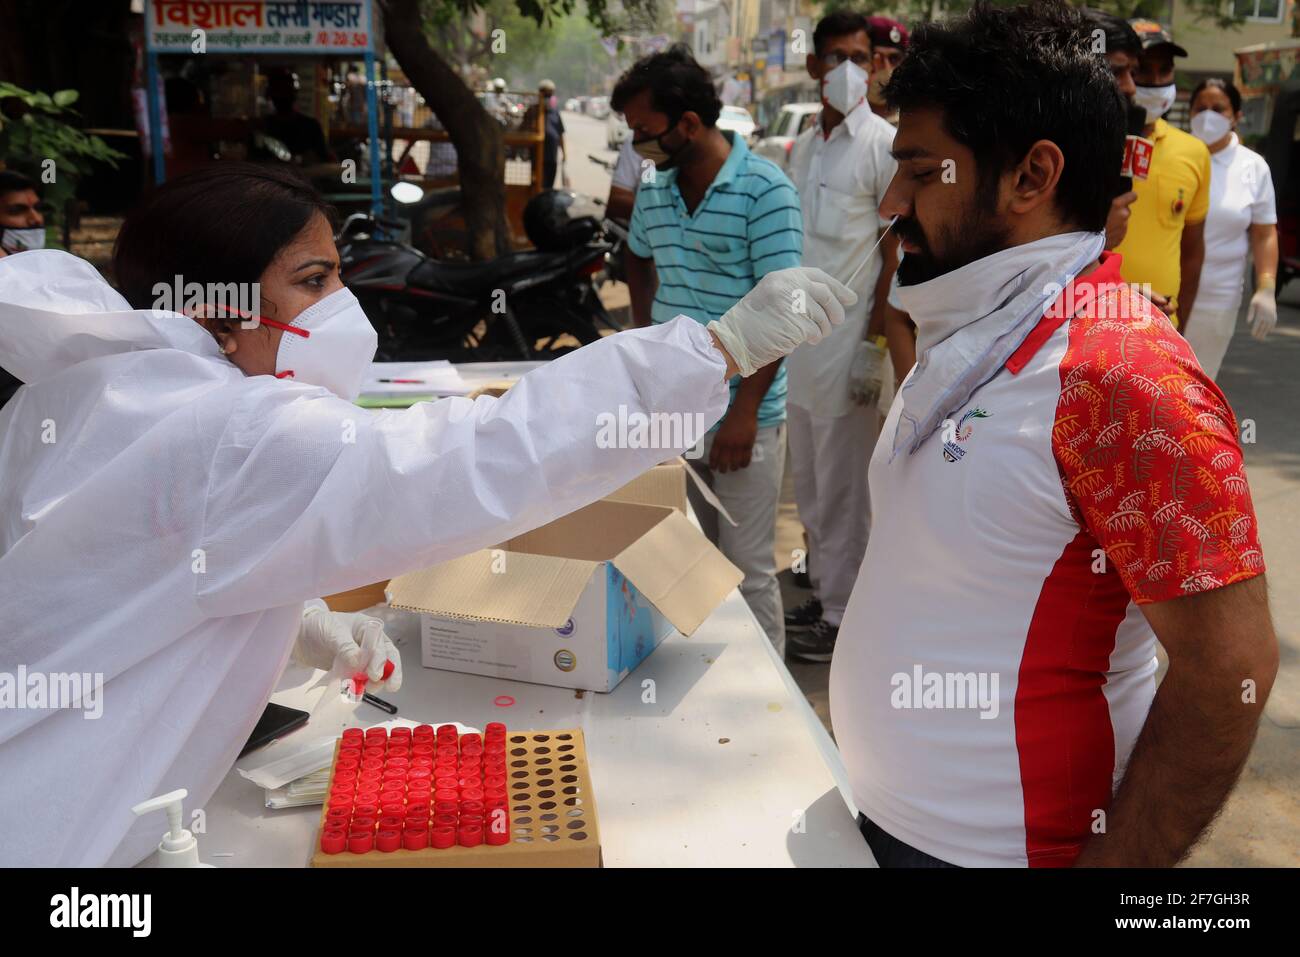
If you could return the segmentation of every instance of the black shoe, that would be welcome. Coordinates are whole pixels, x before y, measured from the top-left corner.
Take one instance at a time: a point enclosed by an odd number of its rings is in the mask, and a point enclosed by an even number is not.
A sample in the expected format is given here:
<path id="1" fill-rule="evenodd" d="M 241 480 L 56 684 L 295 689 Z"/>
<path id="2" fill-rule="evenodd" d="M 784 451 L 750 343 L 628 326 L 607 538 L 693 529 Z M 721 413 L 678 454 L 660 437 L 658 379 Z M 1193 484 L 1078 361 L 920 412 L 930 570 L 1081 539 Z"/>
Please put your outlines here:
<path id="1" fill-rule="evenodd" d="M 792 579 L 794 584 L 798 587 L 807 590 L 811 590 L 813 586 L 808 571 L 802 572 L 792 572 Z"/>
<path id="2" fill-rule="evenodd" d="M 828 623 L 824 620 L 818 620 L 809 631 L 787 636 L 787 655 L 802 661 L 817 663 L 829 663 L 832 659 L 839 628 Z"/>
<path id="3" fill-rule="evenodd" d="M 784 620 L 786 631 L 807 631 L 822 619 L 822 607 L 820 601 L 815 597 L 811 597 L 791 611 L 785 613 Z"/>

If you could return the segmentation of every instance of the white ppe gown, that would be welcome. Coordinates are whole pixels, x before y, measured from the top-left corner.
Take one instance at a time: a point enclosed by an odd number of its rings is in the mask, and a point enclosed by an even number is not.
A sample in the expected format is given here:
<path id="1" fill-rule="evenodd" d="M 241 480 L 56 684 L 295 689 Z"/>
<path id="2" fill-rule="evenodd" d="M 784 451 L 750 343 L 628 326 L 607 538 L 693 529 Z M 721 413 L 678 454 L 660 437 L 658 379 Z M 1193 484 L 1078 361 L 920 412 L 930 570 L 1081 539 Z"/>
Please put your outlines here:
<path id="1" fill-rule="evenodd" d="M 159 818 L 135 821 L 131 805 L 177 787 L 189 788 L 188 808 L 203 808 L 232 764 L 270 696 L 296 637 L 303 601 L 395 576 L 489 546 L 584 506 L 683 449 L 612 449 L 598 447 L 596 415 L 618 411 L 702 413 L 710 425 L 726 410 L 725 363 L 704 327 L 690 318 L 610 336 L 524 376 L 503 398 L 453 398 L 380 413 L 363 410 L 318 387 L 239 372 L 195 322 L 177 314 L 134 310 L 88 264 L 64 252 L 32 251 L 0 259 L 0 365 L 27 383 L 0 413 L 0 674 L 103 674 L 102 716 L 88 719 L 85 709 L 0 708 L 0 865 L 128 865 L 148 856 L 164 828 Z"/>

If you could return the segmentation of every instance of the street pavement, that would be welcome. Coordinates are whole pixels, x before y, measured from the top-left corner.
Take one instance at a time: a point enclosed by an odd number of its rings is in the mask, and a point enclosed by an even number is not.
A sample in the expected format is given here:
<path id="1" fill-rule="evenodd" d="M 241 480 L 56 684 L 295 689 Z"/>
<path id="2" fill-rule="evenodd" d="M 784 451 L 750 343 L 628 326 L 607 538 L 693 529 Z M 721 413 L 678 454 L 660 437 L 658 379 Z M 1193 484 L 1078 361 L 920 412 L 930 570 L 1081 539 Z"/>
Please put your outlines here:
<path id="1" fill-rule="evenodd" d="M 606 143 L 606 122 L 578 113 L 562 111 L 562 119 L 566 129 L 565 138 L 566 151 L 565 168 L 569 176 L 570 188 L 575 191 L 604 201 L 608 195 L 610 180 L 610 173 L 590 160 L 590 153 L 613 162 L 617 154 L 608 150 Z"/>

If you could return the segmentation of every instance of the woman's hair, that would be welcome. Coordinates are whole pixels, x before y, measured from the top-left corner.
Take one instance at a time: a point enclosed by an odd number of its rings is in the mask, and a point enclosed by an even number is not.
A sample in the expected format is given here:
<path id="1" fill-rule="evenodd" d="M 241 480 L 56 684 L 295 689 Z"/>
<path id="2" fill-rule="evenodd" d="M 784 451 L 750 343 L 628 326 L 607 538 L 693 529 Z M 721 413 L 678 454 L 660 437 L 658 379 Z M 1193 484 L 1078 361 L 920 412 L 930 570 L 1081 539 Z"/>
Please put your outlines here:
<path id="1" fill-rule="evenodd" d="M 317 213 L 334 222 L 333 210 L 318 191 L 289 171 L 270 166 L 222 161 L 185 174 L 159 187 L 127 216 L 115 243 L 113 262 L 118 289 L 134 309 L 153 308 L 155 283 L 173 284 L 179 275 L 182 283 L 256 283 L 281 250 L 292 242 Z"/>
<path id="2" fill-rule="evenodd" d="M 1198 95 L 1208 88 L 1221 90 L 1228 97 L 1234 114 L 1242 112 L 1242 95 L 1231 81 L 1219 78 L 1208 78 L 1203 80 L 1193 89 L 1189 103 L 1194 103 Z"/>

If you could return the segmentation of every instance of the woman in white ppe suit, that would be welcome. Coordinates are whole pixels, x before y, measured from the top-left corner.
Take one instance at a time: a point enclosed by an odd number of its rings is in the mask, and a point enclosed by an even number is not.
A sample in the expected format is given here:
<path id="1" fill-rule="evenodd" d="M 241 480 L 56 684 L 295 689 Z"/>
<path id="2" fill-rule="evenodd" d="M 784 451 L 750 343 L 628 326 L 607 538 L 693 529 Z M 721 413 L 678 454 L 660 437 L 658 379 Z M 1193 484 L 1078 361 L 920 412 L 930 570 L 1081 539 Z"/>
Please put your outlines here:
<path id="1" fill-rule="evenodd" d="M 709 329 L 689 318 L 608 337 L 527 375 L 504 398 L 445 399 L 398 411 L 366 412 L 352 404 L 376 347 L 373 329 L 338 277 L 338 259 L 322 200 L 288 173 L 223 163 L 162 186 L 124 225 L 114 257 L 119 294 L 89 264 L 59 251 L 29 251 L 0 260 L 0 364 L 25 383 L 0 414 L 0 677 L 26 675 L 25 698 L 0 708 L 0 865 L 128 865 L 145 858 L 157 840 L 158 822 L 132 819 L 131 804 L 185 786 L 195 808 L 208 801 L 258 719 L 297 640 L 300 657 L 323 668 L 359 641 L 351 620 L 304 610 L 304 602 L 481 549 L 595 501 L 681 449 L 606 449 L 596 445 L 596 416 L 603 411 L 702 413 L 711 424 L 726 410 L 728 375 L 748 373 L 829 331 L 853 293 L 816 269 L 773 273 Z M 260 323 L 151 309 L 163 287 L 179 281 L 261 283 Z M 102 691 L 68 708 L 40 706 L 31 683 L 73 675 L 102 676 Z M 387 642 L 376 660 L 397 656 Z"/>

